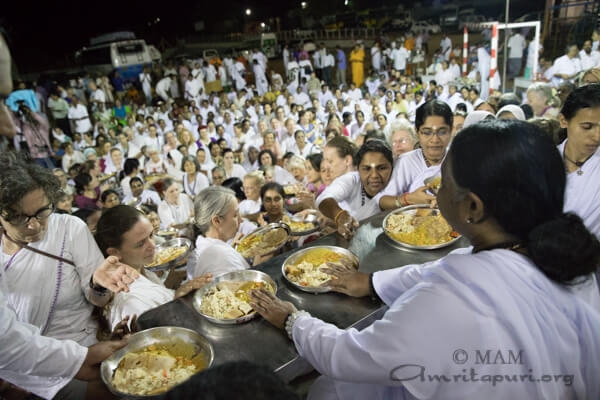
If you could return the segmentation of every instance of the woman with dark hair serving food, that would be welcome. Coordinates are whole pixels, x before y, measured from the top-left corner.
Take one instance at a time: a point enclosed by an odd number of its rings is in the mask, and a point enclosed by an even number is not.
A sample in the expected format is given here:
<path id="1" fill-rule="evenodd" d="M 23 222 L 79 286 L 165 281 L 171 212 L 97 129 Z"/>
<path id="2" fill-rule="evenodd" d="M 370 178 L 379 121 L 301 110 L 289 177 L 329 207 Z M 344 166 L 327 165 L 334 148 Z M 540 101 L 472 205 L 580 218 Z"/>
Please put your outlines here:
<path id="1" fill-rule="evenodd" d="M 499 399 L 516 398 L 539 399 L 600 399 L 600 336 L 600 314 L 581 296 L 574 294 L 573 287 L 596 271 L 600 258 L 600 243 L 577 215 L 563 212 L 566 177 L 562 158 L 550 138 L 536 127 L 520 121 L 491 121 L 466 128 L 457 135 L 442 166 L 442 183 L 437 198 L 440 210 L 452 227 L 472 243 L 472 247 L 457 250 L 436 261 L 367 274 L 332 264 L 328 272 L 337 277 L 328 284 L 335 290 L 356 297 L 371 296 L 384 302 L 389 308 L 380 320 L 360 331 L 353 328 L 345 330 L 324 322 L 263 290 L 251 292 L 251 306 L 273 325 L 287 332 L 301 357 L 310 362 L 322 376 L 314 385 L 308 398 L 347 399 Z M 519 357 L 519 363 L 477 362 L 477 352 L 485 353 L 486 349 L 498 349 L 506 358 L 510 352 Z M 442 379 L 427 380 L 433 375 Z"/>
<path id="2" fill-rule="evenodd" d="M 384 191 L 379 203 L 381 209 L 386 210 L 414 204 L 423 204 L 431 202 L 436 198 L 428 193 L 428 188 L 425 179 L 440 175 L 440 168 L 446 154 L 447 149 L 450 142 L 453 123 L 453 113 L 447 104 L 439 100 L 432 100 L 419 107 L 416 112 L 415 124 L 418 138 L 421 148 L 402 154 L 397 160 L 394 166 L 394 171 L 390 183 Z"/>
<path id="3" fill-rule="evenodd" d="M 335 179 L 331 185 L 327 187 L 317 199 L 317 206 L 324 215 L 334 221 L 340 234 L 347 238 L 351 237 L 359 221 L 369 217 L 379 212 L 379 200 L 392 175 L 393 165 L 393 152 L 387 143 L 381 140 L 372 140 L 365 143 L 358 151 L 355 158 L 355 163 L 357 167 L 357 171 L 347 173 Z"/>

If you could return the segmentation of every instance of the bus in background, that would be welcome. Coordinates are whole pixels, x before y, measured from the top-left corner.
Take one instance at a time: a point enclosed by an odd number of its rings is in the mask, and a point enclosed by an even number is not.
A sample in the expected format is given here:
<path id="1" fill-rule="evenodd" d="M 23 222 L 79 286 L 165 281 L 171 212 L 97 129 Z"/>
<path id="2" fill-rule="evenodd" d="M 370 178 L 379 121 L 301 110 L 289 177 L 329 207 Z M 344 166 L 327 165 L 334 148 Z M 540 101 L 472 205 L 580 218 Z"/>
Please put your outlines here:
<path id="1" fill-rule="evenodd" d="M 136 80 L 142 71 L 144 65 L 148 65 L 161 60 L 161 53 L 153 46 L 147 45 L 145 41 L 141 39 L 135 39 L 135 35 L 131 32 L 116 32 L 90 39 L 90 46 L 82 48 L 75 56 L 77 61 L 86 71 L 107 74 L 111 74 L 115 71 L 119 71 L 122 77 L 127 80 Z"/>
<path id="2" fill-rule="evenodd" d="M 255 35 L 249 35 L 244 38 L 244 47 L 248 49 L 260 49 L 264 53 L 267 58 L 274 58 L 278 56 L 280 52 L 276 34 L 274 33 L 262 33 Z"/>

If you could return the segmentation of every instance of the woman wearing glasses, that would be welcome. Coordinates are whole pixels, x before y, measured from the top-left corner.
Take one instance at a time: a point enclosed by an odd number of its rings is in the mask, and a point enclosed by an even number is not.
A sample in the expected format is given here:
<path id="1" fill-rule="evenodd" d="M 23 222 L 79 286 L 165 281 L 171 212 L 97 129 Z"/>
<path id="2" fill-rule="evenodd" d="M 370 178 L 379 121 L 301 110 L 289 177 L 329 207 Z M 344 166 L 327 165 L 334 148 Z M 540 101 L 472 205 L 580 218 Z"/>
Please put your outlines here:
<path id="1" fill-rule="evenodd" d="M 379 203 L 380 208 L 384 210 L 392 209 L 413 204 L 425 204 L 434 201 L 435 197 L 427 192 L 428 188 L 425 182 L 427 178 L 440 175 L 440 168 L 450 141 L 453 123 L 453 113 L 447 104 L 437 99 L 424 104 L 416 110 L 415 123 L 418 137 L 421 148 L 406 153 L 397 160 L 394 166 L 394 172 L 389 184 L 384 191 Z"/>
<path id="2" fill-rule="evenodd" d="M 9 289 L 7 296 L 9 305 L 16 311 L 19 320 L 39 327 L 43 335 L 61 339 L 70 339 L 82 345 L 90 345 L 96 342 L 97 323 L 92 317 L 93 305 L 102 307 L 112 298 L 112 291 L 128 290 L 128 286 L 138 276 L 137 272 L 112 257 L 105 260 L 87 227 L 80 219 L 66 214 L 53 214 L 54 206 L 60 192 L 60 183 L 51 171 L 19 160 L 12 154 L 3 154 L 0 158 L 0 220 L 3 230 L 1 239 L 0 266 L 0 278 Z M 98 286 L 98 282 L 106 282 L 106 276 L 111 277 L 109 287 Z"/>

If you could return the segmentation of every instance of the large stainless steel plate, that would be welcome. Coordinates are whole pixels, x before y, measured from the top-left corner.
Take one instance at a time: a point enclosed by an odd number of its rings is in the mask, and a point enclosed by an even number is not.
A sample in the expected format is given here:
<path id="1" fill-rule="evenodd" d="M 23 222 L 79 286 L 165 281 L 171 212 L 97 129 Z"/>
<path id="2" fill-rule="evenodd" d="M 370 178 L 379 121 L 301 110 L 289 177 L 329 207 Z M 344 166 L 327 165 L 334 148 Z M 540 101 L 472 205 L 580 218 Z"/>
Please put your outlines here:
<path id="1" fill-rule="evenodd" d="M 259 228 L 245 236 L 241 239 L 236 249 L 245 259 L 250 259 L 257 255 L 262 256 L 272 253 L 278 250 L 285 245 L 290 234 L 290 229 L 288 225 L 284 223 L 271 223 L 267 225 Z M 252 255 L 252 250 L 255 246 L 249 249 L 244 251 L 239 251 L 240 244 L 253 238 L 260 235 L 264 236 L 266 234 L 276 230 L 282 230 L 285 234 L 285 239 L 282 239 L 280 243 L 274 248 L 263 249 L 264 251 L 258 251 Z"/>
<path id="2" fill-rule="evenodd" d="M 296 283 L 289 279 L 287 275 L 286 268 L 293 265 L 297 264 L 301 258 L 312 252 L 326 250 L 340 255 L 352 261 L 357 269 L 359 262 L 358 257 L 348 250 L 344 248 L 335 246 L 316 246 L 312 247 L 306 248 L 296 252 L 287 258 L 282 265 L 282 275 L 292 286 L 302 291 L 313 293 L 322 293 L 332 291 L 328 286 L 319 286 L 315 287 L 305 286 Z"/>
<path id="3" fill-rule="evenodd" d="M 162 264 L 146 267 L 149 271 L 161 271 L 168 270 L 177 266 L 188 257 L 192 249 L 192 243 L 189 239 L 185 238 L 175 238 L 166 241 L 160 245 L 156 246 L 155 253 L 156 254 L 168 248 L 175 247 L 183 246 L 188 247 L 186 251 L 176 258 Z"/>
<path id="4" fill-rule="evenodd" d="M 422 250 L 430 250 L 442 248 L 453 244 L 461 238 L 459 236 L 447 242 L 442 243 L 433 245 L 423 245 L 421 246 L 403 242 L 394 238 L 390 233 L 387 228 L 388 220 L 391 215 L 405 214 L 414 215 L 418 209 L 428 209 L 433 211 L 431 212 L 440 212 L 436 209 L 431 209 L 430 205 L 426 204 L 422 204 L 418 205 L 412 205 L 404 207 L 394 210 L 387 215 L 383 221 L 382 226 L 385 233 L 392 242 L 406 248 Z"/>
<path id="5" fill-rule="evenodd" d="M 235 271 L 222 274 L 214 278 L 212 282 L 197 290 L 194 295 L 193 301 L 193 305 L 197 312 L 215 324 L 230 325 L 244 323 L 251 320 L 257 316 L 257 312 L 253 311 L 246 315 L 233 319 L 221 319 L 205 314 L 201 310 L 201 306 L 205 296 L 210 291 L 221 282 L 237 282 L 258 281 L 263 282 L 272 287 L 274 294 L 277 290 L 277 286 L 275 282 L 270 276 L 263 272 L 255 270 L 242 270 L 240 271 Z"/>
<path id="6" fill-rule="evenodd" d="M 135 395 L 121 392 L 114 387 L 112 382 L 114 373 L 123 357 L 128 353 L 142 350 L 144 348 L 153 344 L 168 344 L 179 341 L 192 344 L 194 348 L 194 353 L 192 357 L 201 353 L 207 362 L 207 369 L 212 365 L 214 357 L 214 351 L 212 346 L 207 339 L 196 332 L 192 330 L 180 327 L 156 327 L 133 334 L 129 339 L 127 345 L 110 356 L 101 363 L 101 378 L 110 391 L 120 398 L 137 399 L 148 399 L 155 398 L 161 395 Z"/>

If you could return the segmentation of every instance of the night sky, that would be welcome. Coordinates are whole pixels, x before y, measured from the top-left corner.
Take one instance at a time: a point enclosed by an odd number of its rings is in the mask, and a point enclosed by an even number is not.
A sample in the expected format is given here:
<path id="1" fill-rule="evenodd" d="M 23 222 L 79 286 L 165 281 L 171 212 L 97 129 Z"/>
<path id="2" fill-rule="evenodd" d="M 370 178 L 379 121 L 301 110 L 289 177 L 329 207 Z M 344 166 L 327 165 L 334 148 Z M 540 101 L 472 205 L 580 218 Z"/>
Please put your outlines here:
<path id="1" fill-rule="evenodd" d="M 278 6 L 267 0 L 237 1 L 201 1 L 178 0 L 171 2 L 155 2 L 135 0 L 63 1 L 55 1 L 27 2 L 15 0 L 3 1 L 0 14 L 0 24 L 7 33 L 14 60 L 19 70 L 34 70 L 67 63 L 68 59 L 76 50 L 89 43 L 89 38 L 100 34 L 122 30 L 135 32 L 137 36 L 150 40 L 164 37 L 173 44 L 176 36 L 192 32 L 194 21 L 203 20 L 207 23 L 233 17 L 233 10 L 239 11 L 239 19 L 243 18 L 243 11 L 247 6 L 256 11 L 255 16 L 268 13 L 284 13 L 285 1 Z M 148 26 L 148 22 L 155 20 L 160 17 L 159 23 Z"/>
<path id="2" fill-rule="evenodd" d="M 100 34 L 122 30 L 135 32 L 137 36 L 156 46 L 163 38 L 173 47 L 176 43 L 176 38 L 193 33 L 194 22 L 204 20 L 207 32 L 216 32 L 223 29 L 223 20 L 238 19 L 235 31 L 242 32 L 244 22 L 263 20 L 276 16 L 284 17 L 291 8 L 300 6 L 300 0 L 229 0 L 225 1 L 181 0 L 158 2 L 135 0 L 64 0 L 29 2 L 14 0 L 5 0 L 2 5 L 0 16 L 0 24 L 7 33 L 15 64 L 19 72 L 39 71 L 72 65 L 74 52 L 89 43 L 89 38 Z M 344 5 L 344 0 L 307 0 L 316 16 L 334 15 L 350 9 Z M 400 3 L 404 3 L 405 8 L 410 9 L 414 3 L 410 0 L 351 0 L 351 4 L 356 10 L 386 6 L 396 7 Z M 539 4 L 539 9 L 543 8 L 543 0 L 535 0 L 527 3 L 530 7 Z M 429 2 L 445 3 L 451 0 L 422 0 L 423 7 Z M 249 19 L 243 15 L 246 8 L 252 8 L 252 15 Z M 147 25 L 159 17 L 161 22 Z M 504 0 L 492 0 L 502 4 Z M 521 4 L 515 4 L 510 7 L 515 8 Z"/>

